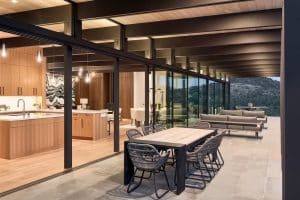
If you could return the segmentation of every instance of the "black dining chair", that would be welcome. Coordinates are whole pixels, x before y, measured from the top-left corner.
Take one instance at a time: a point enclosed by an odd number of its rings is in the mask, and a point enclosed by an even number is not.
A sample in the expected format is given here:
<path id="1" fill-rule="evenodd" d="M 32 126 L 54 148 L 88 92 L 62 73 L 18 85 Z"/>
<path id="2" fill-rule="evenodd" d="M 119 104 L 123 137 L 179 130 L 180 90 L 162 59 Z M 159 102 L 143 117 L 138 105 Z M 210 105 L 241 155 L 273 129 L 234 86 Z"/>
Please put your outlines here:
<path id="1" fill-rule="evenodd" d="M 143 136 L 143 135 L 139 130 L 135 129 L 130 129 L 126 131 L 126 134 L 130 142 L 131 141 L 133 140 L 131 139 L 137 138 Z"/>
<path id="2" fill-rule="evenodd" d="M 135 190 L 141 185 L 142 181 L 144 178 L 144 173 L 149 171 L 152 175 L 153 173 L 154 186 L 156 197 L 160 199 L 162 197 L 170 191 L 170 188 L 168 178 L 165 169 L 165 165 L 167 161 L 169 156 L 169 152 L 163 152 L 159 153 L 157 149 L 153 146 L 148 144 L 129 143 L 128 146 L 127 146 L 130 158 L 135 168 L 134 173 L 134 174 L 131 179 L 126 192 L 130 193 Z M 156 182 L 156 174 L 162 172 L 163 172 L 167 184 L 168 190 L 163 193 L 160 195 L 158 194 Z M 141 174 L 139 182 L 135 185 L 133 186 L 137 171 L 141 171 L 143 173 Z"/>

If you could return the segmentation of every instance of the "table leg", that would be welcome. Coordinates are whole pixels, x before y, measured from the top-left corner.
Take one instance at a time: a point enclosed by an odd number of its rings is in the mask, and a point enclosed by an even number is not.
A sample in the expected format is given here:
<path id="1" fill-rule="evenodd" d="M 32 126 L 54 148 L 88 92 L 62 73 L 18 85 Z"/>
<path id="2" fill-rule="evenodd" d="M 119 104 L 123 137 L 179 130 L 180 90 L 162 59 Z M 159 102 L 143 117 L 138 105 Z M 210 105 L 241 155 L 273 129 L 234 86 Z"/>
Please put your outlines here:
<path id="1" fill-rule="evenodd" d="M 124 185 L 125 185 L 129 184 L 130 180 L 134 173 L 134 167 L 130 159 L 129 153 L 127 147 L 127 146 L 129 142 L 130 141 L 125 141 L 124 144 Z"/>
<path id="2" fill-rule="evenodd" d="M 186 166 L 186 152 L 187 148 L 188 147 L 185 146 L 175 149 L 176 160 L 176 164 L 177 182 L 177 192 L 176 190 L 177 196 L 185 190 L 185 184 Z"/>

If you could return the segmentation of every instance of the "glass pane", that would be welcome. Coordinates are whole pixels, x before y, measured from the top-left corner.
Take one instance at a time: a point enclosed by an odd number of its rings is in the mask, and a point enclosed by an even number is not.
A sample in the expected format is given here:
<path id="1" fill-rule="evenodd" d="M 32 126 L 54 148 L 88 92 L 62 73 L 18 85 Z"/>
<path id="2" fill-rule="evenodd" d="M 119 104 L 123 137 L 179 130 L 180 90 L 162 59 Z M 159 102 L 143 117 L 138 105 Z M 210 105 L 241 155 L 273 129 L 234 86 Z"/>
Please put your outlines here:
<path id="1" fill-rule="evenodd" d="M 210 80 L 209 83 L 209 112 L 210 114 L 214 114 L 215 112 L 215 82 Z"/>
<path id="2" fill-rule="evenodd" d="M 207 101 L 206 103 L 207 99 L 206 86 L 207 85 L 206 80 L 206 79 L 199 78 L 201 79 L 199 79 L 200 91 L 200 111 L 198 112 L 203 113 L 207 113 Z"/>
<path id="3" fill-rule="evenodd" d="M 174 73 L 173 87 L 173 114 L 174 126 L 185 127 L 187 126 L 187 79 L 186 75 L 177 73 Z"/>
<path id="4" fill-rule="evenodd" d="M 197 77 L 189 76 L 188 79 L 188 115 L 189 119 L 188 120 L 189 126 L 193 124 L 195 122 L 199 115 L 199 88 L 198 79 Z"/>

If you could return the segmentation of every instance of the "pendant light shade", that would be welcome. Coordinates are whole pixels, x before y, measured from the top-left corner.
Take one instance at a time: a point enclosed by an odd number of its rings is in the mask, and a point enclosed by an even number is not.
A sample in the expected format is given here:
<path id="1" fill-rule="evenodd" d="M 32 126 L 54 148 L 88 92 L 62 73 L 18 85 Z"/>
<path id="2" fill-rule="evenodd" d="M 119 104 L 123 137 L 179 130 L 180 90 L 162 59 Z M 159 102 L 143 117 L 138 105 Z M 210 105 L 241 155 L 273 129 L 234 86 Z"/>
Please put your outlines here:
<path id="1" fill-rule="evenodd" d="M 86 84 L 87 83 L 90 83 L 91 79 L 89 73 L 87 73 L 85 79 Z"/>
<path id="2" fill-rule="evenodd" d="M 95 77 L 96 73 L 95 72 L 91 72 L 91 76 L 94 77 Z"/>
<path id="3" fill-rule="evenodd" d="M 81 77 L 82 77 L 83 69 L 84 68 L 80 67 L 78 72 L 78 76 Z"/>
<path id="4" fill-rule="evenodd" d="M 42 54 L 41 50 L 39 50 L 37 56 L 37 62 L 40 63 L 42 62 Z"/>
<path id="5" fill-rule="evenodd" d="M 2 46 L 1 56 L 4 58 L 7 57 L 7 52 L 5 43 L 3 43 Z"/>

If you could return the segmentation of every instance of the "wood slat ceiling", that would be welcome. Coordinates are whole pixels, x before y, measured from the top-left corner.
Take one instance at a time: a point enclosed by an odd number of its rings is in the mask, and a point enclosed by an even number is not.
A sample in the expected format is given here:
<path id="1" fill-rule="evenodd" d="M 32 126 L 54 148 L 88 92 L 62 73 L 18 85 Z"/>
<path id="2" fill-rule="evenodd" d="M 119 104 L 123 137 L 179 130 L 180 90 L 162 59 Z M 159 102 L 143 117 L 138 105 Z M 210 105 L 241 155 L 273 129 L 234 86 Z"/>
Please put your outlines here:
<path id="1" fill-rule="evenodd" d="M 177 65 L 186 66 L 185 60 L 193 61 L 190 66 L 196 67 L 198 61 L 204 70 L 208 67 L 214 72 L 235 76 L 278 76 L 280 73 L 279 67 L 280 61 L 280 39 L 272 42 L 272 34 L 265 41 L 262 39 L 249 38 L 248 42 L 237 42 L 235 38 L 227 43 L 217 44 L 211 45 L 211 43 L 216 42 L 216 37 L 224 37 L 224 41 L 231 33 L 252 32 L 261 32 L 266 29 L 271 33 L 280 33 L 281 26 L 264 26 L 260 27 L 255 22 L 254 25 L 245 29 L 235 27 L 229 30 L 225 28 L 221 28 L 216 31 L 208 32 L 203 31 L 203 25 L 201 30 L 196 30 L 190 34 L 187 32 L 175 32 L 177 27 L 169 31 L 159 35 L 154 34 L 150 31 L 149 37 L 153 38 L 157 43 L 164 39 L 169 38 L 186 41 L 186 44 L 172 42 L 172 47 L 164 46 L 157 49 L 158 60 L 166 61 L 166 57 L 159 57 L 160 54 L 164 54 L 163 50 L 171 50 L 168 48 L 174 48 L 174 55 L 178 55 L 176 60 L 182 60 Z M 250 0 L 248 1 L 215 5 L 209 6 L 188 8 L 139 14 L 108 18 L 94 19 L 93 18 L 81 21 L 83 30 L 90 29 L 99 29 L 106 28 L 116 30 L 117 23 L 128 25 L 126 33 L 134 31 L 137 31 L 134 24 L 145 25 L 144 23 L 174 20 L 175 25 L 177 20 L 220 15 L 282 8 L 283 0 Z M 38 0 L 34 1 L 26 0 L 19 0 L 19 3 L 13 4 L 9 1 L 0 0 L 0 15 L 5 14 L 37 9 L 54 7 L 69 4 L 63 0 L 50 0 L 44 1 Z M 194 44 L 190 45 L 191 41 L 185 37 L 203 36 L 208 36 L 207 40 L 211 40 L 211 42 L 205 42 L 206 46 L 201 44 L 201 49 Z M 64 25 L 61 20 L 60 23 L 44 24 L 39 26 L 47 29 L 59 32 L 64 32 Z M 136 42 L 142 46 L 148 38 L 138 36 L 133 34 L 127 41 Z M 109 38 L 96 39 L 92 40 L 112 46 L 114 39 L 111 34 L 107 34 Z M 0 38 L 10 38 L 16 36 L 0 32 Z M 145 49 L 140 50 L 135 50 L 131 49 L 132 52 L 143 56 L 145 53 Z M 160 24 L 156 23 L 150 30 L 160 29 Z M 73 0 L 73 2 L 80 3 L 85 2 L 90 0 Z M 238 18 L 239 22 L 243 20 L 248 21 L 248 18 Z M 104 63 L 100 60 L 96 60 L 95 64 Z M 179 27 L 177 28 L 186 30 L 187 27 Z M 280 18 L 280 10 L 278 17 L 271 19 L 276 19 Z M 181 26 L 189 26 L 189 22 Z M 173 44 L 180 44 L 180 47 Z M 172 21 L 167 23 L 173 23 Z"/>
<path id="2" fill-rule="evenodd" d="M 46 8 L 55 7 L 57 6 L 68 5 L 68 2 L 63 0 L 18 0 L 18 3 L 12 3 L 11 0 L 0 0 L 0 15 L 8 14 L 26 11 L 39 9 Z"/>
<path id="3" fill-rule="evenodd" d="M 126 25 L 131 24 L 143 23 L 150 22 L 161 21 L 181 19 L 187 18 L 191 18 L 207 16 L 218 15 L 234 13 L 246 12 L 258 10 L 266 10 L 271 9 L 282 8 L 283 0 L 252 0 L 254 1 L 249 1 L 234 3 L 222 4 L 210 6 L 198 7 L 166 11 L 149 13 L 126 16 L 118 17 L 111 18 L 114 20 Z"/>

